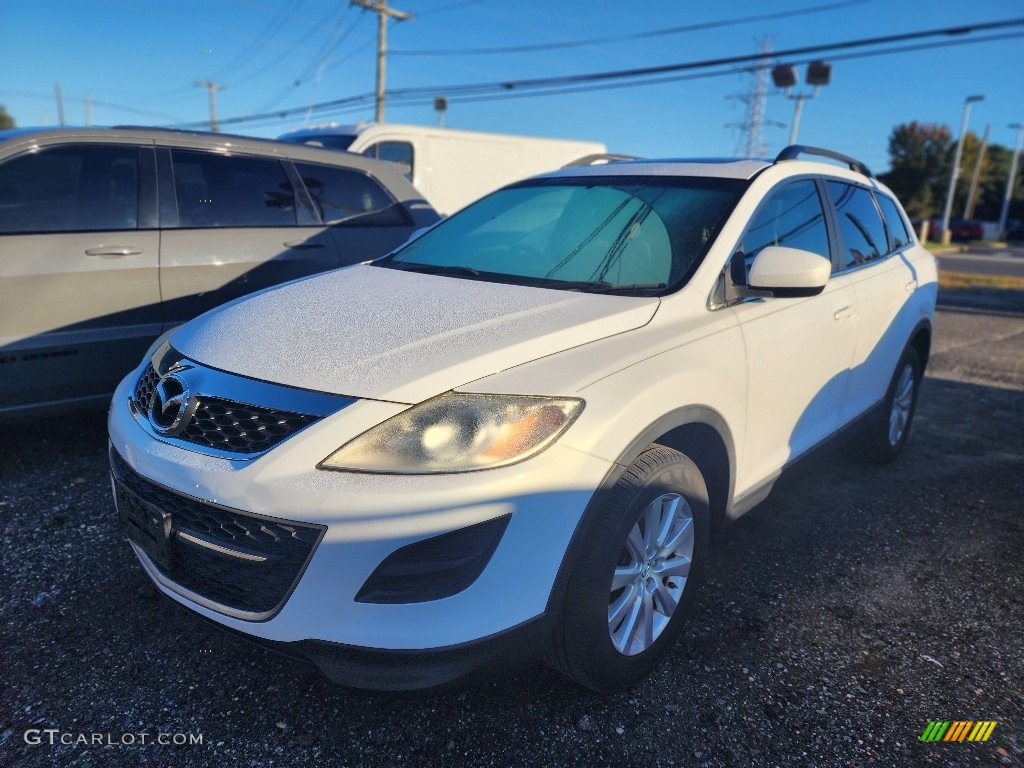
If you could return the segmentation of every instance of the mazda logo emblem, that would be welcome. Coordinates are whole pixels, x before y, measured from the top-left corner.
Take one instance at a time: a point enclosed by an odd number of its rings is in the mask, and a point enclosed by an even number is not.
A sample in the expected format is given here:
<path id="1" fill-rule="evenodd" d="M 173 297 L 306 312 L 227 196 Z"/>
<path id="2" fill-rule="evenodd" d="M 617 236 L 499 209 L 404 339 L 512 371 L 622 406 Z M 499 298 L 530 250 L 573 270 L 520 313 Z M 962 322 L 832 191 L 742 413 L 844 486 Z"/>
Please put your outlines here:
<path id="1" fill-rule="evenodd" d="M 180 434 L 186 427 L 194 409 L 194 402 L 190 402 L 188 383 L 180 374 L 185 368 L 173 368 L 162 376 L 154 389 L 147 407 L 148 418 L 155 431 L 164 436 L 174 436 Z"/>

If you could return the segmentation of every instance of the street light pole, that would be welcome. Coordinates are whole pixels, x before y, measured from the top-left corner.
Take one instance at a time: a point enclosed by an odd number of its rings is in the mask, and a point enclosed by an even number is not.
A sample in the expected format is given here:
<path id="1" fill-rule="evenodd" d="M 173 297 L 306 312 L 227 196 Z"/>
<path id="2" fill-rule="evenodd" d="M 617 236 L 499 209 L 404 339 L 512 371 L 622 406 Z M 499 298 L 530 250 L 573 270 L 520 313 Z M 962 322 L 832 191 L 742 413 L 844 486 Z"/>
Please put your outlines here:
<path id="1" fill-rule="evenodd" d="M 795 109 L 788 145 L 795 145 L 805 95 L 801 93 L 795 99 Z"/>
<path id="2" fill-rule="evenodd" d="M 783 88 L 785 97 L 796 102 L 789 140 L 789 145 L 795 145 L 804 101 L 808 99 L 813 99 L 819 94 L 821 86 L 829 84 L 831 73 L 831 64 L 823 61 L 812 61 L 808 66 L 806 76 L 806 83 L 813 86 L 813 92 L 792 94 L 792 87 L 798 82 L 796 67 L 792 65 L 781 65 L 774 67 L 771 74 L 776 87 Z"/>
<path id="3" fill-rule="evenodd" d="M 1024 138 L 1024 124 L 1016 123 L 1008 127 L 1017 129 L 1017 134 L 1015 148 L 1011 161 L 1011 165 L 1002 207 L 1000 216 L 998 229 L 1000 238 L 1005 239 L 1008 234 L 1006 230 L 1008 213 L 1013 192 L 1021 149 Z"/>
<path id="4" fill-rule="evenodd" d="M 948 244 L 951 240 L 951 233 L 949 228 L 951 213 L 956 185 L 969 116 L 971 104 L 985 99 L 984 95 L 974 95 L 966 97 L 959 137 L 957 143 L 951 177 L 942 222 L 941 236 L 943 244 Z"/>

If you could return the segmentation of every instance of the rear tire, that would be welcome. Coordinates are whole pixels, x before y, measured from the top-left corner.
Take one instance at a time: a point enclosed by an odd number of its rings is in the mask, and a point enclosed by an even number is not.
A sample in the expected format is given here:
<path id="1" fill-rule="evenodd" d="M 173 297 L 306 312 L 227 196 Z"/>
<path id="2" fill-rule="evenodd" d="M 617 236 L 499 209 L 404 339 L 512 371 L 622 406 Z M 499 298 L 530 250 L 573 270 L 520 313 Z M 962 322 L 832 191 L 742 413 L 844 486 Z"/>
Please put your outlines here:
<path id="1" fill-rule="evenodd" d="M 584 687 L 606 694 L 627 688 L 649 674 L 673 646 L 682 628 L 699 572 L 706 557 L 709 527 L 708 493 L 701 473 L 691 459 L 669 448 L 655 444 L 643 452 L 607 494 L 585 536 L 581 554 L 570 575 L 549 661 L 555 668 Z"/>
<path id="2" fill-rule="evenodd" d="M 908 438 L 916 408 L 918 390 L 924 366 L 916 349 L 909 347 L 904 353 L 897 366 L 881 407 L 870 418 L 860 438 L 859 451 L 863 459 L 873 463 L 883 464 L 893 461 L 901 452 Z"/>

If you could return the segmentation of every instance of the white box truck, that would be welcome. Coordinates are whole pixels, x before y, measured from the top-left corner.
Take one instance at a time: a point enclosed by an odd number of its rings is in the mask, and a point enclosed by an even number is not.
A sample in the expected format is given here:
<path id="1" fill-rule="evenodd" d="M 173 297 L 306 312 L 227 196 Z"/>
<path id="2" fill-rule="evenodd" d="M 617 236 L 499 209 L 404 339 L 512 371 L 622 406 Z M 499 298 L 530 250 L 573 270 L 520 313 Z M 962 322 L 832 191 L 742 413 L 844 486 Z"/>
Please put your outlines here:
<path id="1" fill-rule="evenodd" d="M 403 166 L 406 176 L 440 214 L 448 215 L 499 187 L 535 174 L 553 170 L 586 156 L 606 154 L 605 144 L 596 142 L 550 139 L 401 124 L 360 123 L 353 125 L 329 125 L 299 129 L 280 136 L 281 140 L 343 150 L 393 162 Z"/>

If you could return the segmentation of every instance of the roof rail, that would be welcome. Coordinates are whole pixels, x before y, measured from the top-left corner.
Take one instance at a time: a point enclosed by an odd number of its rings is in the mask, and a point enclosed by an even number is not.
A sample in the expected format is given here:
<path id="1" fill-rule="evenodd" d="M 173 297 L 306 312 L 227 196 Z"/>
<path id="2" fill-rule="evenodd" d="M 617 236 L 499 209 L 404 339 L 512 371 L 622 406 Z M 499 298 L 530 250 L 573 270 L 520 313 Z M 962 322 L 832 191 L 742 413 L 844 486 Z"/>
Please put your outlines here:
<path id="1" fill-rule="evenodd" d="M 564 168 L 587 166 L 604 164 L 623 161 L 636 160 L 641 158 L 634 156 L 620 154 L 600 153 L 586 155 L 562 166 Z"/>
<path id="2" fill-rule="evenodd" d="M 872 173 L 865 164 L 846 155 L 830 150 L 802 145 L 790 145 L 783 149 L 776 157 L 773 164 L 785 161 L 798 159 L 800 155 L 806 154 L 827 157 L 844 163 L 853 171 L 858 172 L 868 177 L 873 177 Z"/>

